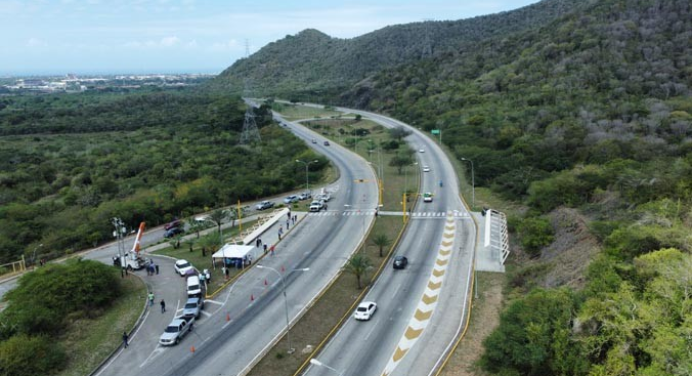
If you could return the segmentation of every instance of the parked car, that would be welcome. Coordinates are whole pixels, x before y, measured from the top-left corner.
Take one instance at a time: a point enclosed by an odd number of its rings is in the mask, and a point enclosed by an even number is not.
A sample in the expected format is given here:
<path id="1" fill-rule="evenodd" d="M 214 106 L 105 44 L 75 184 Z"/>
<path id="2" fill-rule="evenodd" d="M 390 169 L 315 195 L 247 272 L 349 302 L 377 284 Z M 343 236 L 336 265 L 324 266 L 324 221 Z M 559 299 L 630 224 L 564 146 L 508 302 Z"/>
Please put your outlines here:
<path id="1" fill-rule="evenodd" d="M 375 312 L 377 308 L 376 303 L 371 301 L 366 301 L 360 303 L 356 310 L 354 317 L 357 320 L 366 321 L 371 319 Z"/>
<path id="2" fill-rule="evenodd" d="M 395 269 L 405 269 L 408 263 L 408 261 L 407 257 L 403 256 L 397 256 L 394 258 L 393 267 Z"/>
<path id="3" fill-rule="evenodd" d="M 426 172 L 430 172 L 430 167 L 426 165 L 423 167 L 423 171 Z"/>
<path id="4" fill-rule="evenodd" d="M 195 316 L 179 316 L 181 317 L 174 318 L 171 322 L 166 328 L 164 332 L 160 337 L 159 344 L 166 346 L 174 345 L 178 344 L 183 337 L 192 330 L 195 319 Z"/>
<path id="5" fill-rule="evenodd" d="M 432 202 L 433 200 L 433 198 L 432 193 L 428 192 L 425 192 L 423 195 L 423 201 L 426 202 Z"/>
<path id="6" fill-rule="evenodd" d="M 314 145 L 315 144 L 317 143 L 316 139 L 313 138 L 311 141 Z"/>
<path id="7" fill-rule="evenodd" d="M 183 309 L 183 316 L 194 316 L 197 320 L 201 314 L 201 310 L 204 309 L 204 303 L 203 298 L 199 297 L 189 297 Z"/>
<path id="8" fill-rule="evenodd" d="M 331 195 L 328 193 L 323 193 L 325 194 L 320 194 L 315 197 L 318 200 L 320 200 L 326 203 L 327 202 L 331 200 Z"/>
<path id="9" fill-rule="evenodd" d="M 283 201 L 285 204 L 289 204 L 294 203 L 299 201 L 298 196 L 296 195 L 292 195 L 285 197 Z"/>
<path id="10" fill-rule="evenodd" d="M 301 200 L 301 201 L 310 199 L 312 197 L 310 192 L 304 192 L 298 195 L 298 199 Z"/>
<path id="11" fill-rule="evenodd" d="M 330 145 L 329 141 L 325 140 L 324 142 L 324 146 L 330 146 Z"/>
<path id="12" fill-rule="evenodd" d="M 267 201 L 265 200 L 256 205 L 256 210 L 260 210 L 259 211 L 271 208 L 274 206 L 274 203 L 270 201 Z"/>
<path id="13" fill-rule="evenodd" d="M 195 296 L 201 296 L 202 292 L 202 285 L 200 281 L 200 278 L 196 275 L 191 275 L 187 277 L 186 284 L 187 295 L 190 297 Z"/>
<path id="14" fill-rule="evenodd" d="M 192 265 L 186 260 L 182 259 L 175 261 L 175 265 L 174 268 L 176 272 L 182 276 L 185 276 L 190 270 L 194 270 Z"/>
<path id="15" fill-rule="evenodd" d="M 184 229 L 180 227 L 175 227 L 168 229 L 164 234 L 164 238 L 171 238 L 176 236 L 177 235 L 184 233 Z"/>
<path id="16" fill-rule="evenodd" d="M 164 229 L 167 231 L 173 228 L 183 227 L 182 226 L 183 222 L 179 220 L 175 220 L 173 221 L 168 223 L 164 225 Z"/>

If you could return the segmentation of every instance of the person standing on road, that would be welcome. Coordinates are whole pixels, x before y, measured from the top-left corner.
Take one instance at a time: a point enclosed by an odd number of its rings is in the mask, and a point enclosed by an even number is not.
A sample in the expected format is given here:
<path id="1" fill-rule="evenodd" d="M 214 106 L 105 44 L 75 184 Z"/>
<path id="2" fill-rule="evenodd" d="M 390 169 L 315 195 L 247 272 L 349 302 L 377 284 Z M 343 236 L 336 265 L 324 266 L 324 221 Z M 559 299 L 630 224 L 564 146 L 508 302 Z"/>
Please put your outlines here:
<path id="1" fill-rule="evenodd" d="M 267 252 L 267 244 L 264 244 L 263 247 L 264 253 L 266 256 Z"/>
<path id="2" fill-rule="evenodd" d="M 128 332 L 123 332 L 122 338 L 123 342 L 124 349 L 128 347 L 128 341 L 129 337 L 127 333 Z"/>
<path id="3" fill-rule="evenodd" d="M 149 301 L 149 305 L 152 306 L 153 306 L 154 302 L 154 294 L 153 292 L 149 292 L 148 297 Z"/>
<path id="4" fill-rule="evenodd" d="M 166 309 L 166 305 L 164 299 L 161 299 L 160 303 L 161 309 L 161 313 L 165 313 Z"/>
<path id="5" fill-rule="evenodd" d="M 155 264 L 155 267 L 156 275 L 160 274 L 159 273 L 159 265 L 157 264 Z"/>

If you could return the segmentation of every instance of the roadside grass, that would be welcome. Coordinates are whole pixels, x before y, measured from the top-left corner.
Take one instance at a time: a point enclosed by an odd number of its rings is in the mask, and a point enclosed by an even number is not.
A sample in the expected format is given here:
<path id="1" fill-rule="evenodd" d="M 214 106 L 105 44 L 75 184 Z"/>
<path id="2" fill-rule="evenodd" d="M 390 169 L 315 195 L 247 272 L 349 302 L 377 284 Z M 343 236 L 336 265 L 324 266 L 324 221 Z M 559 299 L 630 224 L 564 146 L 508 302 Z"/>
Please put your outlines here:
<path id="1" fill-rule="evenodd" d="M 379 248 L 372 244 L 374 236 L 381 233 L 385 234 L 394 242 L 402 228 L 401 218 L 379 216 L 376 220 L 370 233 L 364 244 L 356 253 L 365 255 L 372 261 L 373 267 L 362 279 L 362 290 L 357 289 L 356 278 L 351 273 L 344 271 L 338 276 L 334 282 L 315 302 L 313 306 L 309 308 L 305 314 L 290 330 L 292 345 L 296 350 L 293 354 L 288 354 L 288 341 L 285 335 L 251 371 L 248 375 L 253 376 L 282 376 L 293 375 L 303 363 L 307 361 L 313 349 L 329 336 L 331 331 L 342 318 L 351 319 L 352 307 L 359 297 L 370 285 L 379 267 L 387 267 L 387 255 L 394 243 L 383 249 L 385 257 L 379 258 Z"/>
<path id="2" fill-rule="evenodd" d="M 439 376 L 483 376 L 488 375 L 477 364 L 483 351 L 482 341 L 499 325 L 499 318 L 503 303 L 503 288 L 506 278 L 503 273 L 478 272 L 478 283 L 479 299 L 474 300 L 469 327 L 465 336 L 461 341 Z"/>
<path id="3" fill-rule="evenodd" d="M 183 240 L 179 249 L 175 249 L 170 246 L 153 252 L 153 254 L 164 255 L 178 259 L 184 259 L 188 261 L 201 272 L 204 269 L 209 269 L 211 275 L 211 279 L 208 283 L 207 288 L 208 293 L 214 292 L 226 282 L 221 266 L 217 266 L 214 270 L 211 260 L 212 253 L 207 251 L 205 256 L 202 255 L 202 247 L 198 245 L 198 240 L 196 236 L 192 240 L 192 247 Z M 227 240 L 239 234 L 239 229 L 236 221 L 236 226 L 229 228 L 223 230 L 223 236 Z M 231 279 L 242 271 L 243 269 L 229 268 L 229 279 Z M 248 228 L 255 224 L 256 220 L 243 224 L 243 228 Z M 199 237 L 202 238 L 204 234 Z"/>
<path id="4" fill-rule="evenodd" d="M 69 376 L 88 375 L 105 359 L 122 344 L 122 332 L 131 330 L 142 312 L 146 298 L 146 287 L 140 278 L 130 277 L 122 280 L 124 294 L 115 303 L 100 316 L 93 320 L 82 318 L 71 320 L 66 333 L 58 339 L 59 344 L 65 349 L 69 359 L 67 368 L 56 374 L 60 376 Z"/>
<path id="5" fill-rule="evenodd" d="M 327 110 L 323 108 L 316 108 L 291 104 L 275 103 L 271 105 L 274 111 L 281 113 L 282 117 L 289 121 L 301 119 L 323 117 L 339 116 L 342 113 L 331 110 Z"/>

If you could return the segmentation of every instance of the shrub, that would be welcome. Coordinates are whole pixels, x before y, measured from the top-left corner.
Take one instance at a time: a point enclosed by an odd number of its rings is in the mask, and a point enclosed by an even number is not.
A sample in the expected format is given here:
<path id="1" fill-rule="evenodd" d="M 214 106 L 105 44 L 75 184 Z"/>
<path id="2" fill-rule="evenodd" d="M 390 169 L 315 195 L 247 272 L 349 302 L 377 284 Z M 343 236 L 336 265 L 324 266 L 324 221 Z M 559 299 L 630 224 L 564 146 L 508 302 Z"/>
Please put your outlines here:
<path id="1" fill-rule="evenodd" d="M 537 257 L 540 253 L 541 248 L 550 244 L 554 240 L 553 230 L 548 220 L 542 217 L 535 217 L 533 218 L 526 218 L 519 224 L 518 229 L 521 244 L 524 251 L 532 257 Z"/>
<path id="2" fill-rule="evenodd" d="M 0 343 L 0 374 L 4 375 L 23 376 L 46 375 L 53 374 L 60 370 L 65 366 L 66 360 L 66 355 L 64 351 L 49 338 L 44 336 L 38 336 L 18 335 Z"/>

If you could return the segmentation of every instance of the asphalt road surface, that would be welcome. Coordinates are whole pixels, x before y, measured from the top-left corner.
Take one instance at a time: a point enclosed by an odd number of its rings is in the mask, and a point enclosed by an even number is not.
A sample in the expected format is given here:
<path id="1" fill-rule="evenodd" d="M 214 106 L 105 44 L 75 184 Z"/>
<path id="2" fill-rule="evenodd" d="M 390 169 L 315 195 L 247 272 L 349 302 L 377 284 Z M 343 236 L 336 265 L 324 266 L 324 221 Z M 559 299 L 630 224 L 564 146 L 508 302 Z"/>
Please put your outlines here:
<path id="1" fill-rule="evenodd" d="M 448 212 L 447 217 L 413 218 L 395 254 L 409 257 L 409 266 L 403 270 L 393 270 L 390 265 L 380 277 L 365 298 L 378 304 L 378 310 L 370 321 L 360 322 L 350 318 L 316 357 L 324 366 L 313 365 L 306 371 L 308 375 L 335 375 L 335 370 L 343 375 L 428 375 L 438 366 L 442 357 L 459 332 L 467 305 L 476 232 L 474 224 L 460 200 L 456 176 L 451 164 L 442 151 L 432 140 L 410 127 L 414 132 L 407 140 L 417 152 L 419 165 L 429 165 L 432 171 L 422 174 L 422 192 L 434 192 L 433 203 L 419 203 L 416 212 Z M 339 109 L 346 112 L 359 114 L 391 127 L 405 124 L 382 116 L 355 110 Z"/>

